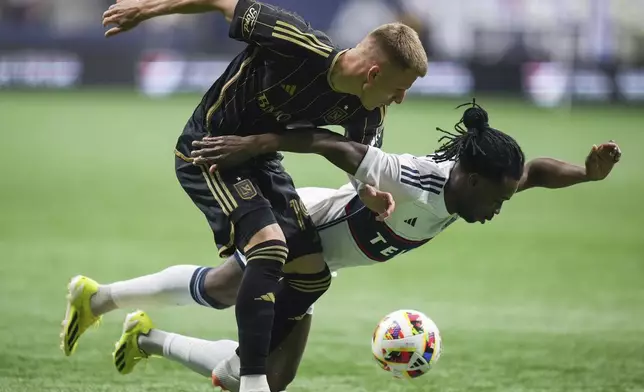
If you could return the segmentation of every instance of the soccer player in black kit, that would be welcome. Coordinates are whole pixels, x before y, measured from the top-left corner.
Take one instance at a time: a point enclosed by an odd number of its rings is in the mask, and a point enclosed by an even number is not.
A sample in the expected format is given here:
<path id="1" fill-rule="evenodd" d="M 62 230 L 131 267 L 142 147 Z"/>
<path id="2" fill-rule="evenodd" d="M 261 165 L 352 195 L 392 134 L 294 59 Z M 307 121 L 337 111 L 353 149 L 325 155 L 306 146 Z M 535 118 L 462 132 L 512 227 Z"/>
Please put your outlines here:
<path id="1" fill-rule="evenodd" d="M 186 125 L 176 145 L 176 172 L 181 185 L 209 221 L 221 257 L 230 256 L 237 248 L 244 253 L 248 262 L 237 297 L 236 310 L 241 368 L 241 392 L 269 391 L 265 369 L 267 356 L 283 339 L 307 310 L 329 287 L 331 276 L 322 256 L 320 240 L 312 222 L 277 154 L 256 157 L 238 167 L 217 171 L 208 169 L 208 154 L 213 146 L 209 136 L 273 133 L 295 128 L 331 125 L 344 126 L 347 137 L 355 141 L 380 147 L 386 105 L 402 102 L 407 91 L 418 77 L 427 73 L 427 57 L 417 34 L 410 27 L 397 23 L 384 25 L 374 30 L 352 49 L 337 49 L 325 34 L 311 28 L 309 24 L 296 14 L 267 4 L 246 0 L 118 0 L 103 15 L 103 26 L 112 26 L 105 34 L 109 37 L 128 30 L 150 18 L 168 14 L 219 11 L 231 22 L 229 36 L 248 44 L 207 92 Z M 70 285 L 70 296 L 63 331 L 63 349 L 68 356 L 75 350 L 79 336 L 99 319 L 91 314 L 92 284 L 76 279 Z M 114 358 L 118 370 L 125 373 L 137 359 L 134 341 L 117 347 Z M 192 285 L 203 300 L 215 308 L 219 305 L 203 291 L 205 273 L 201 271 L 192 276 Z"/>

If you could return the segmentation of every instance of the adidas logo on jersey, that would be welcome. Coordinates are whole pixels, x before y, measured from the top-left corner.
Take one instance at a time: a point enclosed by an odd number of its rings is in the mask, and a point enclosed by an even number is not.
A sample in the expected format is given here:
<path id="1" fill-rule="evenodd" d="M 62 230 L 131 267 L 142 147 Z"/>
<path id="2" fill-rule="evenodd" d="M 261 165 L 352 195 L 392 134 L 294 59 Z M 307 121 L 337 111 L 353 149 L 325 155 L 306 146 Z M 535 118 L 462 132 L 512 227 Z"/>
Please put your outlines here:
<path id="1" fill-rule="evenodd" d="M 297 86 L 295 85 L 290 85 L 282 84 L 281 86 L 288 94 L 292 96 L 295 92 L 297 88 Z"/>
<path id="2" fill-rule="evenodd" d="M 416 221 L 417 223 L 417 218 L 415 217 L 416 218 L 411 218 L 404 221 L 406 223 L 413 227 L 415 227 Z"/>

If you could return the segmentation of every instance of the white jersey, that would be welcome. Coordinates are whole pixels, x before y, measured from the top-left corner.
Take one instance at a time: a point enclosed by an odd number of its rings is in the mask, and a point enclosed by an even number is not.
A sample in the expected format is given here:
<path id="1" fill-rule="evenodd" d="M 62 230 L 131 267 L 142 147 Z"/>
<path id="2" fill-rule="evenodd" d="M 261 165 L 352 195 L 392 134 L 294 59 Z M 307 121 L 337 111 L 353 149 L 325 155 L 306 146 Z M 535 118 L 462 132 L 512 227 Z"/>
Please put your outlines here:
<path id="1" fill-rule="evenodd" d="M 377 222 L 375 214 L 364 206 L 352 185 L 348 184 L 337 190 L 322 188 L 300 188 L 298 192 L 321 236 L 324 258 L 332 272 L 343 268 L 384 262 L 425 244 L 457 219 L 457 215 L 448 213 L 445 204 L 443 189 L 455 162 L 436 163 L 429 157 L 419 157 L 407 154 L 389 154 L 370 146 L 355 175 L 358 184 L 369 184 L 382 191 L 391 193 L 396 203 L 396 208 L 390 217 L 384 222 Z M 239 260 L 243 262 L 243 256 L 238 255 Z"/>

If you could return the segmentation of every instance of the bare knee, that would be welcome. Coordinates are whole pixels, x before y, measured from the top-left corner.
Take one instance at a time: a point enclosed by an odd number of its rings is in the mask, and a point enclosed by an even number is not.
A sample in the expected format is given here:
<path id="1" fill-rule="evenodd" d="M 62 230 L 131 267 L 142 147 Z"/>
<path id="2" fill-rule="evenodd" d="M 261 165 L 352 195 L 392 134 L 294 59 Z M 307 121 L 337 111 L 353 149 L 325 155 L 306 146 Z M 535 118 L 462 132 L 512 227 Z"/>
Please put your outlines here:
<path id="1" fill-rule="evenodd" d="M 244 251 L 245 253 L 252 248 L 264 242 L 274 240 L 286 242 L 285 237 L 279 225 L 275 223 L 267 226 L 263 228 L 253 235 L 252 236 L 244 247 Z"/>

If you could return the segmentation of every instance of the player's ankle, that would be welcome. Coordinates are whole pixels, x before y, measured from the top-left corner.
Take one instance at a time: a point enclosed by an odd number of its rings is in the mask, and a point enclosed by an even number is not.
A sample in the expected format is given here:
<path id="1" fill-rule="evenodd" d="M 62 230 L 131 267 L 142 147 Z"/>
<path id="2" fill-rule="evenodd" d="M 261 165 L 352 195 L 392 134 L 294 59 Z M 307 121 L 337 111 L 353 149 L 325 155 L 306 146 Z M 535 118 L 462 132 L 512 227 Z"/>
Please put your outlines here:
<path id="1" fill-rule="evenodd" d="M 111 294 L 111 290 L 109 285 L 100 285 L 97 292 L 93 294 L 90 298 L 90 310 L 93 316 L 97 317 L 114 310 L 118 308 L 116 304 L 113 300 Z"/>
<path id="2" fill-rule="evenodd" d="M 266 374 L 254 374 L 252 375 L 247 375 L 241 376 L 240 383 L 240 392 L 270 391 Z"/>

